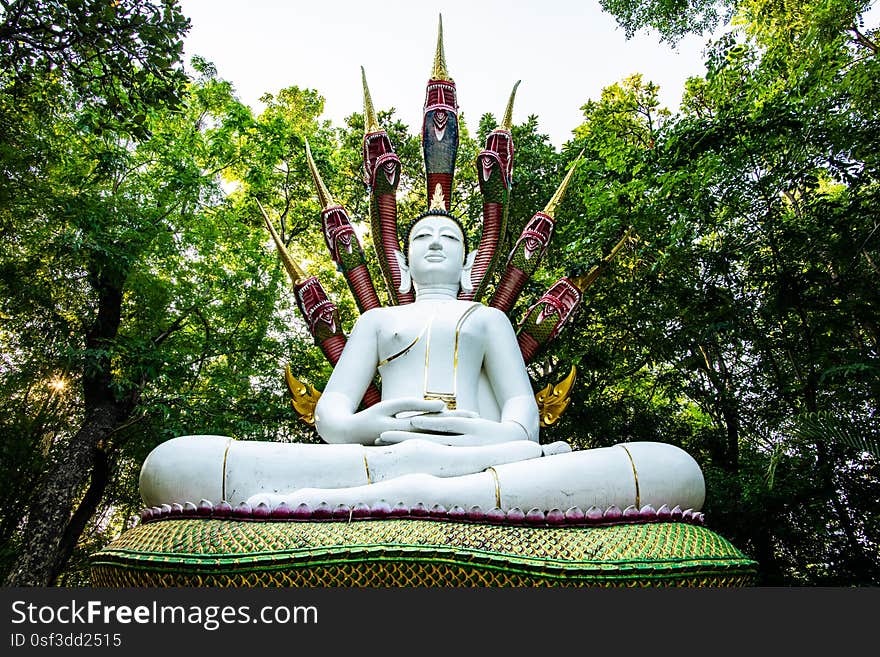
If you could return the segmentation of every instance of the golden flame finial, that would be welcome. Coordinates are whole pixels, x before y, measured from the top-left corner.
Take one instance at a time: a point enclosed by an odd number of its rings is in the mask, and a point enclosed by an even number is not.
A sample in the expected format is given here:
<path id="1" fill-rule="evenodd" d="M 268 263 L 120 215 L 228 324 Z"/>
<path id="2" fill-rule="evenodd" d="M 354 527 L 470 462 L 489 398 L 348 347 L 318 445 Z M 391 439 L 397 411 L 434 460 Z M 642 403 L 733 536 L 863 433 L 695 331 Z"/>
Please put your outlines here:
<path id="1" fill-rule="evenodd" d="M 319 199 L 323 210 L 336 204 L 321 178 L 312 156 L 308 140 L 305 143 L 307 161 Z"/>
<path id="2" fill-rule="evenodd" d="M 446 203 L 441 184 L 439 182 L 436 186 L 430 202 L 429 210 L 440 210 L 447 211 Z"/>
<path id="3" fill-rule="evenodd" d="M 538 406 L 541 427 L 547 427 L 553 425 L 559 418 L 571 401 L 571 390 L 576 378 L 576 367 L 572 366 L 568 375 L 556 384 L 549 384 L 535 395 L 536 402 Z"/>
<path id="4" fill-rule="evenodd" d="M 446 66 L 443 44 L 443 36 L 442 13 L 439 18 L 438 35 L 434 62 L 431 79 L 436 80 L 443 80 L 453 82 L 449 75 Z"/>
<path id="5" fill-rule="evenodd" d="M 267 227 L 278 251 L 282 262 L 291 280 L 295 285 L 303 281 L 308 278 L 307 274 L 303 271 L 291 257 L 284 245 L 283 242 L 275 230 L 267 213 L 258 199 L 255 199 L 258 206 L 264 218 Z"/>
<path id="6" fill-rule="evenodd" d="M 380 129 L 368 86 L 364 68 L 361 65 L 364 106 L 364 111 L 365 133 L 378 132 Z"/>
<path id="7" fill-rule="evenodd" d="M 289 364 L 285 367 L 285 379 L 287 386 L 292 398 L 292 405 L 302 420 L 309 425 L 314 425 L 315 420 L 314 415 L 317 403 L 322 393 L 309 384 L 305 384 L 294 377 Z"/>
<path id="8" fill-rule="evenodd" d="M 500 128 L 509 132 L 512 128 L 512 118 L 514 101 L 517 89 L 521 81 L 519 79 L 513 87 Z"/>
<path id="9" fill-rule="evenodd" d="M 550 200 L 544 208 L 543 213 L 553 218 L 556 210 L 563 198 L 578 163 L 582 157 L 584 151 L 582 150 L 571 167 L 563 180 Z"/>

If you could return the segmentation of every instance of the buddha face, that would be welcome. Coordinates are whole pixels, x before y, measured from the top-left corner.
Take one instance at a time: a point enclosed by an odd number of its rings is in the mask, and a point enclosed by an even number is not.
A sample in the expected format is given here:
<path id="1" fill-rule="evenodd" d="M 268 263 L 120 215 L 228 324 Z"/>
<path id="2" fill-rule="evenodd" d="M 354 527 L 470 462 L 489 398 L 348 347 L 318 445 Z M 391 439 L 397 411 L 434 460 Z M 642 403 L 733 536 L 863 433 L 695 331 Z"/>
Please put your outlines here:
<path id="1" fill-rule="evenodd" d="M 413 282 L 419 285 L 457 285 L 462 273 L 465 249 L 464 238 L 460 228 L 454 221 L 441 215 L 429 215 L 418 222 L 411 230 L 409 240 L 409 269 Z"/>

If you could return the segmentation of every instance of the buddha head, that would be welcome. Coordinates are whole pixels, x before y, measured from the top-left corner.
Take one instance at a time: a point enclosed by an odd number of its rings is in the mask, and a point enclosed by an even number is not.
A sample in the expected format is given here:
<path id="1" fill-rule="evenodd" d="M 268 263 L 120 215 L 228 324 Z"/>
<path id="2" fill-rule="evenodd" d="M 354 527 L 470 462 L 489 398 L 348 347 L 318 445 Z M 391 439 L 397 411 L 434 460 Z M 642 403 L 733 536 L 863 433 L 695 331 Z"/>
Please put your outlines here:
<path id="1" fill-rule="evenodd" d="M 472 291 L 471 272 L 477 251 L 468 253 L 465 231 L 460 221 L 453 215 L 443 210 L 431 210 L 416 218 L 410 225 L 406 233 L 404 244 L 407 254 L 397 253 L 402 276 L 399 292 L 408 292 L 412 286 L 421 287 L 459 287 L 467 292 Z"/>

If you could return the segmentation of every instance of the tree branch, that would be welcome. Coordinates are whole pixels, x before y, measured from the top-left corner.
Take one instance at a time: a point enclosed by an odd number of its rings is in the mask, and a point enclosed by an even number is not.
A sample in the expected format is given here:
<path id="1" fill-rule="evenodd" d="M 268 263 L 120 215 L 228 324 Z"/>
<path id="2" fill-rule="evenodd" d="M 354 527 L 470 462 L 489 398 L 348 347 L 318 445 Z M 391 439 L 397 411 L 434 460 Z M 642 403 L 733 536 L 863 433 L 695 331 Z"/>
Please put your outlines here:
<path id="1" fill-rule="evenodd" d="M 849 29 L 855 36 L 855 41 L 861 45 L 869 49 L 875 55 L 880 49 L 880 45 L 879 45 L 870 39 L 863 33 L 859 30 L 857 25 L 853 24 Z"/>

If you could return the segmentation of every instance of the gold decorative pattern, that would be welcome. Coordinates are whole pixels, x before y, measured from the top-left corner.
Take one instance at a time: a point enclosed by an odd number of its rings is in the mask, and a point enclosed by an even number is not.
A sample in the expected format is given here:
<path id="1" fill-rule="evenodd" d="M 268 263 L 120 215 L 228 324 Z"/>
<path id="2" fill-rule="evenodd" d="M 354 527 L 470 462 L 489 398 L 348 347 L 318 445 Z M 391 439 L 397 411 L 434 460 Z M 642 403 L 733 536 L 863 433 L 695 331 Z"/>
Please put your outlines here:
<path id="1" fill-rule="evenodd" d="M 521 81 L 519 79 L 514 85 L 510 95 L 509 99 L 503 119 L 501 123 L 500 128 L 507 131 L 511 131 L 512 129 L 513 117 L 512 119 L 514 102 L 517 89 Z"/>
<path id="2" fill-rule="evenodd" d="M 365 132 L 366 134 L 378 132 L 380 128 L 367 83 L 365 71 L 362 65 L 361 68 L 364 103 L 364 110 Z"/>
<path id="3" fill-rule="evenodd" d="M 227 499 L 226 490 L 228 454 L 232 443 L 233 438 L 227 438 L 224 450 L 223 456 L 221 478 L 222 483 L 221 488 L 222 499 Z"/>
<path id="4" fill-rule="evenodd" d="M 439 210 L 446 211 L 446 203 L 441 184 L 437 183 L 430 202 L 429 210 Z"/>
<path id="5" fill-rule="evenodd" d="M 420 333 L 411 343 L 401 350 L 387 357 L 379 362 L 377 366 L 377 369 L 384 366 L 409 352 L 421 339 L 424 336 L 430 325 L 430 322 L 425 325 Z"/>
<path id="6" fill-rule="evenodd" d="M 443 42 L 443 35 L 442 14 L 439 18 L 437 42 L 433 67 L 431 75 L 431 79 L 435 80 L 452 81 L 448 73 L 445 58 Z"/>
<path id="7" fill-rule="evenodd" d="M 310 425 L 314 425 L 315 419 L 315 408 L 322 393 L 312 386 L 301 382 L 294 377 L 288 364 L 285 370 L 285 380 L 290 393 L 292 397 L 292 404 L 302 420 Z"/>
<path id="8" fill-rule="evenodd" d="M 363 459 L 367 484 L 371 484 L 373 483 L 368 461 L 366 448 L 363 448 Z"/>
<path id="9" fill-rule="evenodd" d="M 497 472 L 492 466 L 486 468 L 486 471 L 490 472 L 493 478 L 494 485 L 495 499 L 495 503 L 497 508 L 501 508 L 501 495 L 500 484 Z"/>
<path id="10" fill-rule="evenodd" d="M 576 376 L 576 368 L 572 366 L 569 374 L 555 385 L 549 384 L 535 395 L 538 407 L 541 427 L 548 427 L 555 423 L 570 403 L 570 395 Z"/>
<path id="11" fill-rule="evenodd" d="M 428 390 L 428 381 L 430 369 L 430 354 L 431 330 L 436 314 L 430 321 L 427 327 L 427 335 L 425 362 L 424 391 L 423 398 L 427 400 L 434 399 L 439 399 L 445 402 L 449 410 L 455 410 L 457 406 L 457 389 L 458 355 L 461 328 L 468 317 L 482 304 L 475 302 L 462 313 L 457 322 L 454 331 L 452 392 L 448 392 Z"/>
<path id="12" fill-rule="evenodd" d="M 591 268 L 589 272 L 581 276 L 570 278 L 571 281 L 582 293 L 597 280 L 599 276 L 602 272 L 625 245 L 633 240 L 631 227 L 625 232 L 623 236 L 606 256 L 602 259 L 600 263 Z"/>
<path id="13" fill-rule="evenodd" d="M 637 508 L 641 508 L 640 499 L 640 492 L 637 468 L 629 450 L 622 444 L 616 445 L 624 450 L 630 463 L 633 475 L 635 491 L 635 497 L 634 506 Z"/>

